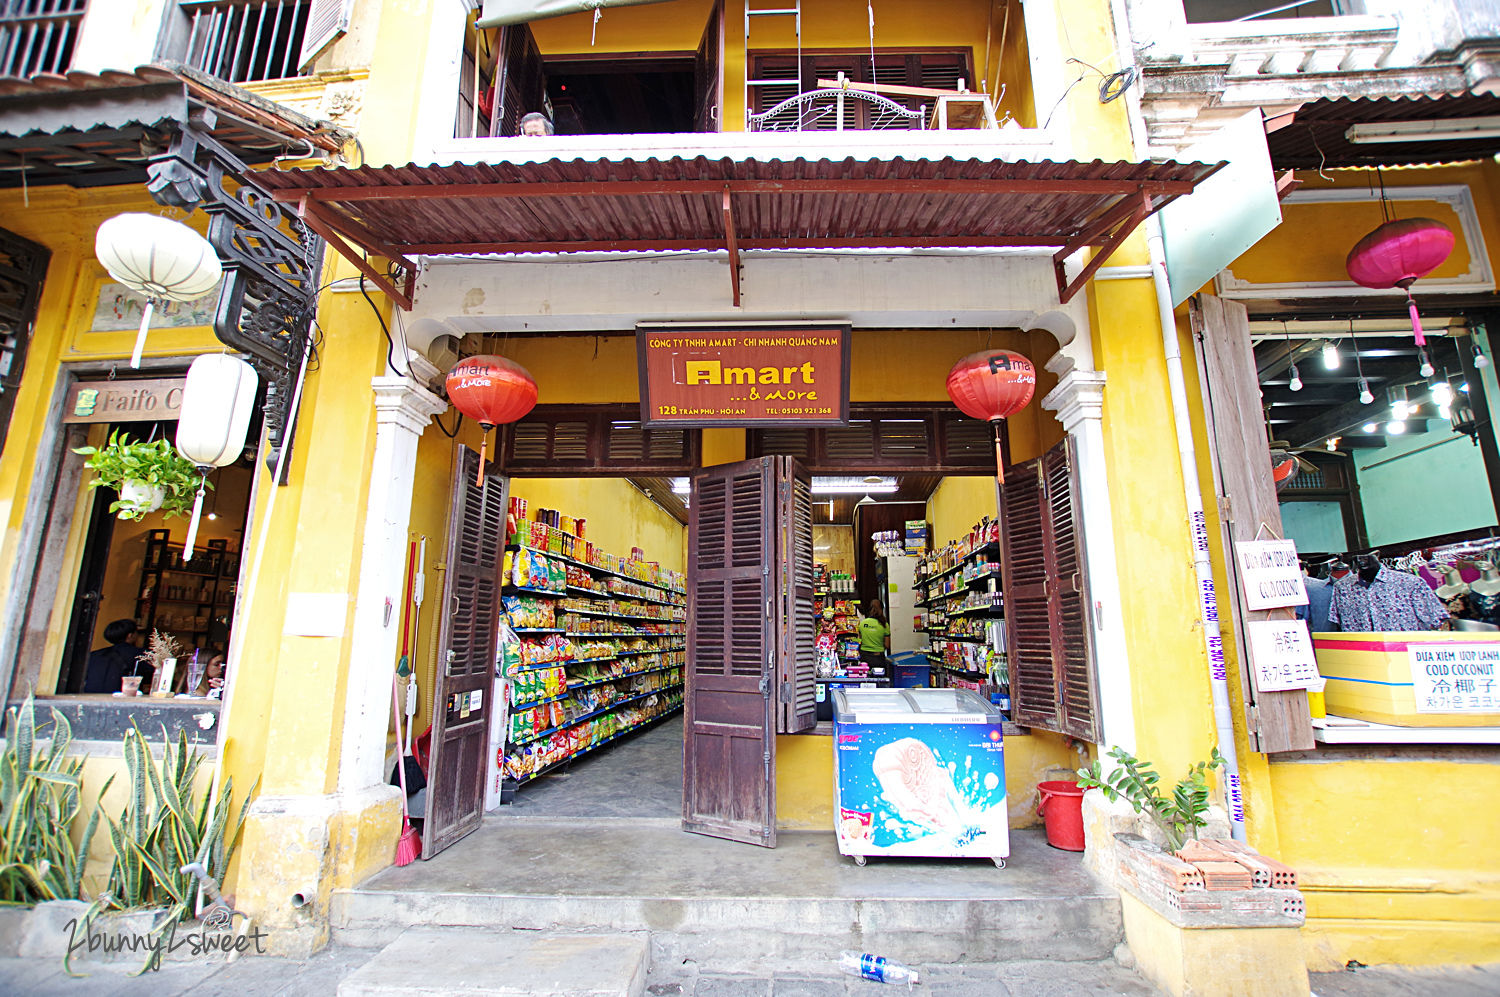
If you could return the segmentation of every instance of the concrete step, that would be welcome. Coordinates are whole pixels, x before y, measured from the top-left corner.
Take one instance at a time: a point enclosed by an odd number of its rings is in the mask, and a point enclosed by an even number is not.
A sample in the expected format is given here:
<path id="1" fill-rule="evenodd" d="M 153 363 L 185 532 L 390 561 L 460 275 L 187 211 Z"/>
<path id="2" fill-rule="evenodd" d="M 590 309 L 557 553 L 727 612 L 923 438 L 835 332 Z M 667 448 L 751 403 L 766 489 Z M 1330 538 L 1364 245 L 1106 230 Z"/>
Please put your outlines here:
<path id="1" fill-rule="evenodd" d="M 775 850 L 684 833 L 670 822 L 597 822 L 490 819 L 482 829 L 429 862 L 385 870 L 357 888 L 335 893 L 331 912 L 334 937 L 340 944 L 378 948 L 411 926 L 466 926 L 596 934 L 636 933 L 649 938 L 654 966 L 691 962 L 727 973 L 756 971 L 768 965 L 788 971 L 827 967 L 841 949 L 872 951 L 911 965 L 1042 959 L 1080 961 L 1107 959 L 1123 937 L 1119 899 L 1081 868 L 1080 856 L 1048 848 L 1034 832 L 1015 833 L 1007 869 L 974 860 L 873 859 L 862 869 L 838 854 L 830 833 L 783 833 Z"/>
<path id="2" fill-rule="evenodd" d="M 544 934 L 498 928 L 448 928 L 412 927 L 401 932 L 372 959 L 339 982 L 337 997 L 393 997 L 397 995 L 450 995 L 466 997 L 640 997 L 645 986 L 648 963 L 648 941 L 641 935 Z"/>

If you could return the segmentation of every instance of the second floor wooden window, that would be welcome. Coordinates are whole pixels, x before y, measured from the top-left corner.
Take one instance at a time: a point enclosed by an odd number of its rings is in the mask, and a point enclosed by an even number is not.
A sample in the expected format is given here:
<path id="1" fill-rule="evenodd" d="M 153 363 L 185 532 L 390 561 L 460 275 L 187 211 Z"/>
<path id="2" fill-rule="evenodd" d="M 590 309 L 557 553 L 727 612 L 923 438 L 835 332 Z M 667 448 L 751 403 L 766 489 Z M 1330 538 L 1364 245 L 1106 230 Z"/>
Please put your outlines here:
<path id="1" fill-rule="evenodd" d="M 0 77 L 28 78 L 40 74 L 60 74 L 69 70 L 80 25 L 87 7 L 87 0 L 0 0 Z"/>

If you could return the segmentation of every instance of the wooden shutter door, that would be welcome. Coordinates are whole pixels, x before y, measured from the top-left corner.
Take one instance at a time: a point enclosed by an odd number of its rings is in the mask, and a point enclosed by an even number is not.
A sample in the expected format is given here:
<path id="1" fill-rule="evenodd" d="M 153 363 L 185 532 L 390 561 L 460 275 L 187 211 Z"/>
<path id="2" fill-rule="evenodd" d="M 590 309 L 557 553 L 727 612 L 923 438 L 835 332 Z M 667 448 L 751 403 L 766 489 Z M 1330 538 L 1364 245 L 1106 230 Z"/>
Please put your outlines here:
<path id="1" fill-rule="evenodd" d="M 722 105 L 723 83 L 722 76 L 724 41 L 724 0 L 716 0 L 711 10 L 707 24 L 695 57 L 695 95 L 694 130 L 700 132 L 716 132 L 722 130 Z"/>
<path id="2" fill-rule="evenodd" d="M 1248 736 L 1253 750 L 1266 753 L 1312 749 L 1314 741 L 1307 698 L 1304 690 L 1258 692 L 1251 681 L 1244 622 L 1288 615 L 1285 610 L 1248 611 L 1233 552 L 1233 542 L 1255 540 L 1267 528 L 1274 537 L 1283 536 L 1280 509 L 1273 482 L 1256 363 L 1251 345 L 1246 306 L 1207 295 L 1193 297 L 1192 316 L 1207 423 L 1221 522 L 1223 548 L 1229 567 L 1231 597 L 1219 599 L 1220 612 L 1229 614 L 1241 657 L 1240 675 Z M 1206 531 L 1200 542 L 1207 544 Z"/>
<path id="3" fill-rule="evenodd" d="M 500 567 L 504 546 L 506 479 L 486 473 L 482 487 L 475 486 L 479 456 L 468 447 L 459 446 L 449 521 L 439 663 L 436 669 L 432 705 L 433 726 L 428 771 L 426 820 L 423 832 L 423 858 L 430 858 L 478 827 L 482 820 L 489 730 L 500 606 Z"/>
<path id="4" fill-rule="evenodd" d="M 683 828 L 688 831 L 773 847 L 775 843 L 774 780 L 775 720 L 771 690 L 776 656 L 772 628 L 774 529 L 776 477 L 773 457 L 702 469 L 691 477 L 688 561 L 688 628 L 683 761 Z"/>
<path id="5" fill-rule="evenodd" d="M 777 729 L 785 734 L 809 729 L 816 725 L 816 621 L 814 607 L 811 477 L 794 458 L 776 456 L 777 492 L 777 528 L 776 565 L 777 603 L 780 608 L 775 630 L 779 640 L 777 672 L 780 708 Z"/>
<path id="6" fill-rule="evenodd" d="M 1055 730 L 1058 725 L 1058 702 L 1052 647 L 1052 629 L 1047 596 L 1048 575 L 1042 461 L 1037 459 L 1008 467 L 1002 492 L 1002 573 L 1013 715 L 1017 724 Z"/>
<path id="7" fill-rule="evenodd" d="M 1096 743 L 1100 740 L 1095 671 L 1089 619 L 1090 607 L 1073 444 L 1071 436 L 1041 457 L 1009 469 L 1003 491 L 1002 530 L 1004 553 L 1002 560 L 1013 707 L 1016 723 L 1065 733 Z"/>
<path id="8" fill-rule="evenodd" d="M 1090 621 L 1091 604 L 1086 567 L 1075 444 L 1071 435 L 1042 457 L 1043 479 L 1046 485 L 1045 508 L 1048 519 L 1048 545 L 1051 555 L 1049 586 L 1049 615 L 1054 622 L 1053 639 L 1059 694 L 1059 730 L 1090 742 L 1099 744 L 1101 737 L 1097 704 L 1097 688 Z"/>
<path id="9" fill-rule="evenodd" d="M 492 113 L 491 134 L 497 136 L 514 136 L 519 134 L 519 121 L 525 114 L 533 112 L 551 113 L 546 104 L 546 78 L 541 56 L 532 33 L 526 24 L 502 26 L 497 41 L 497 63 L 494 75 L 496 82 L 496 105 Z"/>

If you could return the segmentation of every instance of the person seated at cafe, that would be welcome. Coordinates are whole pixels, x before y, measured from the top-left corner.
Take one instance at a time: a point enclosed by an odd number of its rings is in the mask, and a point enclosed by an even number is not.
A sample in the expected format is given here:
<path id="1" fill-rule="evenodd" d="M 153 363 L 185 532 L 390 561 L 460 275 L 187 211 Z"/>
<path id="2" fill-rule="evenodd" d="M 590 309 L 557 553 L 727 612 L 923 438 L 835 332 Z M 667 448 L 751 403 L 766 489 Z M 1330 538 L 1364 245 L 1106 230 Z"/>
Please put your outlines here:
<path id="1" fill-rule="evenodd" d="M 110 646 L 92 651 L 87 658 L 83 693 L 117 693 L 121 691 L 121 678 L 127 675 L 141 675 L 141 688 L 149 688 L 154 670 L 149 663 L 138 661 L 145 640 L 134 620 L 126 618 L 113 621 L 104 627 L 103 636 Z"/>

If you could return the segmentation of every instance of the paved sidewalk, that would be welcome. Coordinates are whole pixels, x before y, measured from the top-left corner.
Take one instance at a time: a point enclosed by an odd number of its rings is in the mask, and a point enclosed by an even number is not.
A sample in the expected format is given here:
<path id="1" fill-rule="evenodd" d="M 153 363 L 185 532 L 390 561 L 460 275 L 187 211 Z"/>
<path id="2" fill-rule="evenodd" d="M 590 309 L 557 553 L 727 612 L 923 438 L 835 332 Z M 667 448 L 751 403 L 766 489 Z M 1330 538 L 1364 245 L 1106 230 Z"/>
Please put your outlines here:
<path id="1" fill-rule="evenodd" d="M 233 962 L 168 963 L 159 971 L 132 978 L 127 965 L 86 965 L 87 977 L 73 979 L 63 974 L 60 959 L 0 958 L 0 994 L 75 997 L 185 997 L 189 995 L 231 995 L 235 997 L 333 997 L 339 982 L 373 957 L 377 950 L 333 946 L 303 961 L 249 956 Z M 912 991 L 932 997 L 1161 997 L 1161 992 L 1112 960 L 1092 962 L 1020 961 L 995 964 L 923 966 L 923 983 Z M 654 967 L 647 979 L 648 997 L 877 997 L 884 992 L 894 997 L 902 989 L 839 975 L 782 975 L 769 968 L 763 975 L 719 974 L 691 965 Z M 1494 997 L 1500 993 L 1500 963 L 1485 966 L 1424 969 L 1377 967 L 1312 975 L 1312 993 L 1320 997 Z"/>

